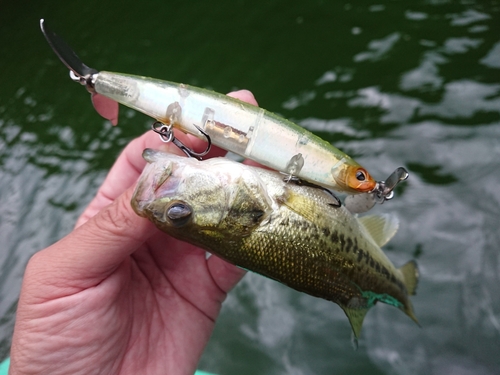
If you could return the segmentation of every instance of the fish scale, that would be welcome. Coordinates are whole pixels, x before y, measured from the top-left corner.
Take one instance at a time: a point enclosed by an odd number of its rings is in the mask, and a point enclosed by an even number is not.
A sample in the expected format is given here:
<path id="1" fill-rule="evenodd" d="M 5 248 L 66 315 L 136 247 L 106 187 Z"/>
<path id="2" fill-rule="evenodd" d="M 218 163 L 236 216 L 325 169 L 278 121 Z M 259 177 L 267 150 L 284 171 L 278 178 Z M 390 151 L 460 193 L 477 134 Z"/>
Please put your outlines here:
<path id="1" fill-rule="evenodd" d="M 299 229 L 294 225 L 292 220 L 292 225 L 284 226 L 280 223 L 275 228 L 271 227 L 266 229 L 262 236 L 258 234 L 248 239 L 247 247 L 250 253 L 254 247 L 271 248 L 275 255 L 272 259 L 276 259 L 276 263 L 263 262 L 260 258 L 255 259 L 255 264 L 249 265 L 248 268 L 269 277 L 276 278 L 293 288 L 320 297 L 337 302 L 339 294 L 359 294 L 350 281 L 342 282 L 340 275 L 336 268 L 330 265 L 339 265 L 338 268 L 344 268 L 340 265 L 343 260 L 337 249 L 328 253 L 321 250 L 327 248 L 332 249 L 327 238 L 322 235 L 317 226 L 300 220 L 301 225 Z M 294 215 L 294 212 L 280 212 L 281 215 Z M 274 237 L 280 237 L 278 244 Z M 284 270 L 281 265 L 287 266 Z M 265 241 L 260 237 L 266 237 Z M 281 275 L 277 278 L 276 273 Z"/>
<path id="2" fill-rule="evenodd" d="M 283 175 L 264 169 L 247 166 L 222 158 L 199 161 L 146 149 L 144 155 L 148 163 L 141 176 L 132 200 L 132 206 L 138 214 L 148 218 L 160 229 L 175 237 L 199 246 L 235 265 L 271 278 L 299 291 L 337 303 L 345 311 L 357 338 L 366 312 L 378 301 L 398 307 L 416 321 L 409 295 L 414 294 L 418 277 L 416 264 L 411 261 L 398 270 L 381 250 L 376 239 L 384 243 L 396 232 L 388 219 L 373 217 L 359 219 L 338 203 L 337 199 L 321 188 L 283 181 Z M 389 226 L 388 234 L 373 232 Z M 177 214 L 186 211 L 186 216 L 180 221 Z"/>

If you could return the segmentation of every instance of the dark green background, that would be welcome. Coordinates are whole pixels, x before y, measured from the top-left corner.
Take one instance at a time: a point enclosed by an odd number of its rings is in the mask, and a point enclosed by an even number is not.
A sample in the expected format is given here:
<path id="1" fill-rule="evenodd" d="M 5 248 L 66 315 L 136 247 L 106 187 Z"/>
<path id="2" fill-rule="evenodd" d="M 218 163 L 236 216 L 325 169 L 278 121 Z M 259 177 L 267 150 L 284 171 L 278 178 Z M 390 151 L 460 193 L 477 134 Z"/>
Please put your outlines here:
<path id="1" fill-rule="evenodd" d="M 93 111 L 86 91 L 71 81 L 39 31 L 39 18 L 45 18 L 89 66 L 104 70 L 143 75 L 210 88 L 223 93 L 244 87 L 253 91 L 261 106 L 300 123 L 355 157 L 378 179 L 386 178 L 397 166 L 405 166 L 412 173 L 394 200 L 375 209 L 380 212 L 394 212 L 400 219 L 400 231 L 385 250 L 397 265 L 417 256 L 422 276 L 418 294 L 413 300 L 421 329 L 395 308 L 379 304 L 367 315 L 358 352 L 351 349 L 349 323 L 337 305 L 298 293 L 254 274 L 248 274 L 227 299 L 214 334 L 199 367 L 222 375 L 247 374 L 497 374 L 500 367 L 500 189 L 500 1 L 265 1 L 110 1 L 61 2 L 57 1 L 23 2 L 3 1 L 0 11 L 0 357 L 7 357 L 23 270 L 30 256 L 67 233 L 96 190 L 122 147 L 149 127 L 151 119 L 122 107 L 119 127 L 113 128 Z"/>

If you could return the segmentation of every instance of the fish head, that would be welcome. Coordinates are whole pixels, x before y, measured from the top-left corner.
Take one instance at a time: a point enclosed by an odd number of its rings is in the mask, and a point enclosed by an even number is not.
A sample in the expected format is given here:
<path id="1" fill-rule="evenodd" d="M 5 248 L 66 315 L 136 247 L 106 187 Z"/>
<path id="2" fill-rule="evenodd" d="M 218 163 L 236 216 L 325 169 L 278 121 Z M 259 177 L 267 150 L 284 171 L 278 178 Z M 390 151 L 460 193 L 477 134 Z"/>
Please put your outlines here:
<path id="1" fill-rule="evenodd" d="M 215 226 L 219 223 L 226 204 L 226 198 L 221 180 L 217 174 L 203 169 L 196 160 L 149 149 L 143 151 L 143 156 L 148 162 L 138 182 L 132 201 L 133 208 L 139 215 L 148 217 L 160 228 L 176 228 L 192 226 L 205 227 Z"/>
<path id="2" fill-rule="evenodd" d="M 270 212 L 270 204 L 264 190 L 260 186 L 260 181 L 257 173 L 253 173 L 241 164 L 222 158 L 209 159 L 205 161 L 199 161 L 193 158 L 187 158 L 152 150 L 147 148 L 142 155 L 148 162 L 139 180 L 131 202 L 136 213 L 151 220 L 159 229 L 176 237 L 202 244 L 204 236 L 227 237 L 241 237 L 246 235 Z"/>

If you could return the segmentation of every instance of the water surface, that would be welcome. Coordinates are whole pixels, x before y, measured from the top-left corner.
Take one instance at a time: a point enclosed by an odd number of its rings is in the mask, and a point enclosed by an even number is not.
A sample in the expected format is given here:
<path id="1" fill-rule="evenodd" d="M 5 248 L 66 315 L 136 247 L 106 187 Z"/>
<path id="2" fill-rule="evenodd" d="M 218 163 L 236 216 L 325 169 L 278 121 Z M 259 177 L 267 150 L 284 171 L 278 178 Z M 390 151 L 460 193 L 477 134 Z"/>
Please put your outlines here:
<path id="1" fill-rule="evenodd" d="M 146 2 L 119 1 L 74 3 L 50 1 L 31 3 L 29 8 L 20 3 L 3 5 L 0 17 L 1 58 L 0 73 L 0 356 L 7 357 L 24 266 L 31 255 L 65 235 L 96 191 L 122 147 L 149 127 L 152 120 L 122 107 L 119 127 L 114 128 L 93 112 L 86 92 L 68 79 L 66 71 L 44 41 L 37 24 L 42 17 L 75 48 L 82 59 L 92 67 L 171 80 L 227 92 L 239 88 L 252 89 L 261 106 L 300 123 L 352 155 L 378 179 L 386 178 L 397 166 L 405 166 L 412 174 L 393 200 L 375 210 L 398 214 L 401 229 L 385 250 L 397 266 L 417 257 L 422 276 L 417 295 L 413 300 L 421 329 L 394 307 L 378 304 L 366 317 L 358 352 L 351 349 L 349 323 L 338 306 L 294 291 L 251 273 L 229 295 L 213 336 L 200 363 L 201 368 L 221 374 L 494 374 L 500 370 L 500 232 L 500 190 L 500 3 L 496 1 L 337 2 L 321 1 L 268 1 L 264 6 L 248 1 L 191 2 L 180 1 Z"/>

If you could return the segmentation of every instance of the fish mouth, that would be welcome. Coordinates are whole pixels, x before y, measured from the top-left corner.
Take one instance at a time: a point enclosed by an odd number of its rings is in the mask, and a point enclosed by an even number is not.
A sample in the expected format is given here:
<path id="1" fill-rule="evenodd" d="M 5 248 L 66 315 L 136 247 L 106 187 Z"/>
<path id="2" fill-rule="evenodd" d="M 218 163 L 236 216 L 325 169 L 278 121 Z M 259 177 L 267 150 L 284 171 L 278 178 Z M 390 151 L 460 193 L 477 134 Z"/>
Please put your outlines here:
<path id="1" fill-rule="evenodd" d="M 161 205 L 160 202 L 166 203 L 177 191 L 180 182 L 178 178 L 172 176 L 171 172 L 170 165 L 159 164 L 155 163 L 151 163 L 146 165 L 138 181 L 131 199 L 131 206 L 137 214 L 143 217 L 147 217 L 154 216 L 154 219 L 161 222 L 165 221 L 165 217 L 164 210 L 160 209 Z"/>
<path id="2" fill-rule="evenodd" d="M 164 224 L 169 222 L 168 217 L 168 211 L 166 207 L 165 203 L 160 200 L 152 198 L 153 199 L 140 199 L 139 197 L 133 196 L 131 201 L 131 205 L 134 210 L 139 216 L 144 217 L 149 219 L 155 223 L 160 224 Z"/>
<path id="3" fill-rule="evenodd" d="M 150 179 L 147 178 L 140 181 L 139 182 L 133 195 L 131 202 L 134 211 L 141 216 L 146 217 L 150 217 L 155 221 L 162 223 L 169 221 L 167 217 L 167 212 L 166 208 L 174 198 L 179 189 L 180 179 L 172 176 L 165 178 L 162 176 L 155 176 L 158 177 L 152 184 Z"/>
<path id="4" fill-rule="evenodd" d="M 149 217 L 148 212 L 154 212 L 154 217 L 158 219 L 162 217 L 161 216 L 159 210 L 151 210 L 151 208 L 153 201 L 152 199 L 143 199 L 138 196 L 138 191 L 137 187 L 133 195 L 131 201 L 131 206 L 136 214 L 142 217 Z"/>

